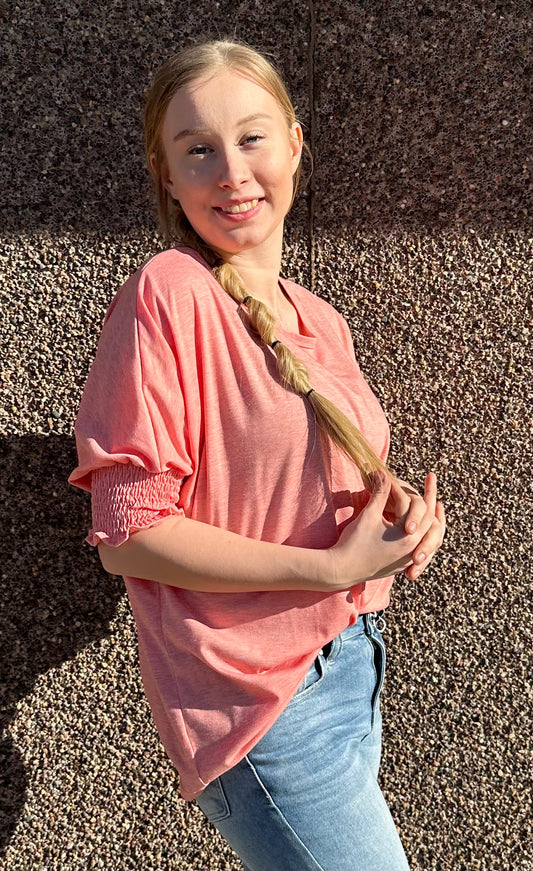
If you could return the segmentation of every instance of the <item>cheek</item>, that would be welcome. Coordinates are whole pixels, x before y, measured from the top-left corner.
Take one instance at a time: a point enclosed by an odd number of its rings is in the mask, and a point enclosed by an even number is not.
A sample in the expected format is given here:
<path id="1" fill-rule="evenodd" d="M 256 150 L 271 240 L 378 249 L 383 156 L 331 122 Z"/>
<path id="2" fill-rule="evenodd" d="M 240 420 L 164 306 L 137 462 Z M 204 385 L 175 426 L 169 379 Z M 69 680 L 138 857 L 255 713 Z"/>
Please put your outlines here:
<path id="1" fill-rule="evenodd" d="M 173 195 L 183 203 L 193 208 L 199 204 L 199 197 L 207 183 L 201 170 L 195 170 L 185 173 L 176 173 L 173 177 Z"/>
<path id="2" fill-rule="evenodd" d="M 258 172 L 258 177 L 263 178 L 266 185 L 281 191 L 287 189 L 292 191 L 292 185 L 293 171 L 291 161 L 287 158 L 280 157 L 276 158 L 271 157 L 268 161 L 263 161 Z"/>

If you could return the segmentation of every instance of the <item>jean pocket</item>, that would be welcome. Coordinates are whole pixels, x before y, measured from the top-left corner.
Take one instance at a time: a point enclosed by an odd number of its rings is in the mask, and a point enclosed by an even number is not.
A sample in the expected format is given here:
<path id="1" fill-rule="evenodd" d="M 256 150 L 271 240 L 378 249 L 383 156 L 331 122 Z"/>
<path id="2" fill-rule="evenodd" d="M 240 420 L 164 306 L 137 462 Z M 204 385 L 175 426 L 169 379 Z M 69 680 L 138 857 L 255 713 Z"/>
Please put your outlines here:
<path id="1" fill-rule="evenodd" d="M 196 800 L 197 804 L 205 815 L 213 824 L 229 817 L 231 813 L 229 805 L 221 783 L 220 778 L 217 778 L 209 784 Z"/>
<path id="2" fill-rule="evenodd" d="M 313 693 L 319 686 L 324 676 L 326 668 L 326 658 L 321 650 L 311 665 L 302 682 L 296 691 L 289 704 L 291 705 L 300 701 Z"/>

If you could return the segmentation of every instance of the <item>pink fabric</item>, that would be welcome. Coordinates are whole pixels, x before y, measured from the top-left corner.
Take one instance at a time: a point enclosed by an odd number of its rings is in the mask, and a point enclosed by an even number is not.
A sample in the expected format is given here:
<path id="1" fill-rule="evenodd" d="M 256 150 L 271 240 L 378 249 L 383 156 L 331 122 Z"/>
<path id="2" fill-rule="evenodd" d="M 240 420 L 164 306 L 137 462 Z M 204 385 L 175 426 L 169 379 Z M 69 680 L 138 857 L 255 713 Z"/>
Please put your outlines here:
<path id="1" fill-rule="evenodd" d="M 183 515 L 183 510 L 177 506 L 182 478 L 174 471 L 168 471 L 157 473 L 148 473 L 141 467 L 127 463 L 104 467 L 93 471 L 91 478 L 93 529 L 87 539 L 90 544 L 95 545 L 102 541 L 111 546 L 117 546 L 128 539 L 130 532 L 152 526 L 171 515 Z"/>
<path id="2" fill-rule="evenodd" d="M 324 450 L 309 404 L 280 385 L 274 355 L 249 330 L 246 313 L 221 288 L 202 259 L 189 249 L 172 249 L 156 256 L 125 283 L 110 307 L 75 425 L 79 462 L 69 481 L 93 493 L 93 527 L 88 540 L 119 544 L 131 532 L 177 513 L 256 539 L 312 548 L 324 548 L 336 543 L 340 528 L 363 507 L 366 497 L 358 471 L 335 447 Z M 163 744 L 180 773 L 182 797 L 194 799 L 211 780 L 238 762 L 272 725 L 290 699 L 321 646 L 366 612 L 387 606 L 392 578 L 370 582 L 341 593 L 288 592 L 217 594 L 188 591 L 137 578 L 125 579 L 137 626 L 141 667 L 146 692 Z M 348 325 L 328 303 L 286 279 L 281 282 L 300 317 L 300 333 L 276 332 L 308 367 L 313 387 L 334 401 L 359 427 L 381 457 L 386 458 L 389 438 L 385 416 L 357 366 Z"/>

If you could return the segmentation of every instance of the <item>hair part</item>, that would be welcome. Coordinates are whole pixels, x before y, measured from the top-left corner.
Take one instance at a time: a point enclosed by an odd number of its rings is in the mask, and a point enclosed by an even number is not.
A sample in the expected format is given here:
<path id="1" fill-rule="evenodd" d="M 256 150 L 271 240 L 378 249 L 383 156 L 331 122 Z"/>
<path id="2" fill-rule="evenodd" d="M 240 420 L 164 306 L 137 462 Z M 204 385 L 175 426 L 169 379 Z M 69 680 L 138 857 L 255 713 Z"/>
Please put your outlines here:
<path id="1" fill-rule="evenodd" d="M 358 429 L 335 405 L 312 388 L 307 369 L 287 346 L 275 339 L 275 320 L 267 306 L 249 294 L 238 271 L 228 263 L 222 262 L 192 227 L 179 203 L 172 198 L 163 181 L 166 171 L 166 159 L 161 140 L 161 129 L 169 103 L 178 90 L 191 82 L 225 71 L 232 70 L 247 77 L 272 94 L 279 106 L 290 130 L 297 119 L 292 103 L 281 77 L 272 64 L 258 52 L 245 44 L 223 40 L 204 43 L 186 48 L 168 60 L 157 72 L 146 97 L 144 120 L 146 159 L 155 184 L 160 228 L 167 244 L 180 243 L 192 248 L 205 259 L 222 288 L 241 306 L 245 301 L 252 329 L 267 346 L 273 347 L 281 380 L 285 387 L 305 398 L 312 407 L 318 426 L 359 468 L 366 488 L 372 490 L 376 484 L 376 473 L 382 472 L 391 475 L 385 464 L 375 453 Z M 293 201 L 299 185 L 301 170 L 300 164 L 293 178 Z"/>

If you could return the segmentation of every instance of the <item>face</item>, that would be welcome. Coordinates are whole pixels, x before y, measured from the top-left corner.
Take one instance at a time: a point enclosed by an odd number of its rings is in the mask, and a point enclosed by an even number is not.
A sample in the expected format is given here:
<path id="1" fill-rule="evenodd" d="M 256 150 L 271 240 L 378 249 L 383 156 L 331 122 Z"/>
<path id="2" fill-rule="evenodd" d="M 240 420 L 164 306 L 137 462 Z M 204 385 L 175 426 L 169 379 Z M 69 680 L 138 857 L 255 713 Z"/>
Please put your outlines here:
<path id="1" fill-rule="evenodd" d="M 202 239 L 225 259 L 243 252 L 265 252 L 281 249 L 284 218 L 289 210 L 293 194 L 293 176 L 301 158 L 302 136 L 300 125 L 296 123 L 290 129 L 275 98 L 258 84 L 233 71 L 226 71 L 189 84 L 176 92 L 169 105 L 163 122 L 161 137 L 167 164 L 163 181 L 171 196 L 179 201 L 190 223 Z"/>

